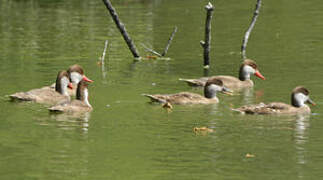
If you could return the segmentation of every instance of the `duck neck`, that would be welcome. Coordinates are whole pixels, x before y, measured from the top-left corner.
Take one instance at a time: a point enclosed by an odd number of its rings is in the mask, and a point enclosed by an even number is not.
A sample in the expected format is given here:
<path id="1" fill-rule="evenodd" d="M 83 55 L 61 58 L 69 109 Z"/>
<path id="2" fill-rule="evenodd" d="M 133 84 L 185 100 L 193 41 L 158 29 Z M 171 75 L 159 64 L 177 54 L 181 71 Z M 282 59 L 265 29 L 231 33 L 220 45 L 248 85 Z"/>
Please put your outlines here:
<path id="1" fill-rule="evenodd" d="M 292 106 L 297 107 L 301 107 L 306 106 L 305 101 L 306 103 L 307 98 L 304 94 L 300 93 L 295 93 L 294 95 L 294 92 L 291 96 L 291 102 Z"/>
<path id="2" fill-rule="evenodd" d="M 253 68 L 247 65 L 243 65 L 240 67 L 239 74 L 239 79 L 242 81 L 250 80 L 250 73 L 251 75 L 254 70 Z"/>
<path id="3" fill-rule="evenodd" d="M 73 83 L 78 84 L 82 79 L 82 75 L 80 73 L 76 72 L 71 72 L 70 74 L 71 80 Z"/>
<path id="4" fill-rule="evenodd" d="M 64 76 L 65 77 L 59 78 L 56 80 L 55 90 L 59 93 L 63 95 L 69 96 L 67 91 L 67 87 L 69 82 L 69 79 L 68 78 Z"/>
<path id="5" fill-rule="evenodd" d="M 77 92 L 76 99 L 81 101 L 85 103 L 87 106 L 92 107 L 89 102 L 88 97 L 88 89 L 85 87 L 80 87 L 80 84 L 77 90 Z"/>

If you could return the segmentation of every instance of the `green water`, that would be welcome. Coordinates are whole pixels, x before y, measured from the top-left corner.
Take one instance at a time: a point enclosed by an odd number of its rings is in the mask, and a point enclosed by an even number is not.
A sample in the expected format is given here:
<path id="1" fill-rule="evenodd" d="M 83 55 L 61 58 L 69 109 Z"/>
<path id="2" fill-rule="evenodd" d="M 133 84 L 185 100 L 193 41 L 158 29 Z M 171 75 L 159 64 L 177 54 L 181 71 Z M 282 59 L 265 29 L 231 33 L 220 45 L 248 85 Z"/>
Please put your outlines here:
<path id="1" fill-rule="evenodd" d="M 203 76 L 202 61 L 202 50 L 198 42 L 204 38 L 205 5 L 209 1 L 184 0 L 114 0 L 113 3 L 142 56 L 148 55 L 139 43 L 143 43 L 161 53 L 175 25 L 178 30 L 167 55 L 172 60 L 146 60 L 134 62 L 132 56 L 101 1 L 17 0 L 0 0 L 0 76 L 2 80 L 0 87 L 0 179 L 61 179 L 112 179 L 116 180 L 123 179 L 186 179 L 322 179 L 323 175 L 322 113 L 323 97 L 322 91 L 323 43 L 322 29 L 323 5 L 320 0 L 305 1 L 299 0 L 263 1 L 261 12 L 247 47 L 247 56 L 256 61 L 266 81 L 254 78 L 255 88 L 238 96 L 219 95 L 220 103 L 216 105 L 175 106 L 172 112 L 168 113 L 158 105 L 149 104 L 147 99 L 141 93 L 173 93 L 183 91 L 202 93 L 201 89 L 193 89 L 178 81 L 178 78 L 193 78 Z M 54 82 L 57 72 L 75 63 L 82 65 L 88 77 L 95 81 L 90 87 L 90 102 L 95 110 L 84 117 L 74 117 L 63 115 L 50 115 L 44 106 L 31 103 L 16 103 L 8 101 L 8 95 L 18 91 L 23 91 L 44 86 Z M 212 23 L 212 38 L 210 75 L 219 74 L 236 76 L 241 59 L 239 54 L 242 37 L 249 24 L 256 0 L 234 1 L 218 0 L 211 2 L 216 6 Z M 311 92 L 311 98 L 317 103 L 310 116 L 245 116 L 233 113 L 229 108 L 252 103 L 279 101 L 289 103 L 291 90 L 298 85 L 305 85 Z M 97 62 L 102 53 L 106 38 L 109 42 L 104 74 Z M 206 126 L 216 131 L 207 135 L 196 135 L 192 128 Z M 247 153 L 255 156 L 247 159 Z"/>

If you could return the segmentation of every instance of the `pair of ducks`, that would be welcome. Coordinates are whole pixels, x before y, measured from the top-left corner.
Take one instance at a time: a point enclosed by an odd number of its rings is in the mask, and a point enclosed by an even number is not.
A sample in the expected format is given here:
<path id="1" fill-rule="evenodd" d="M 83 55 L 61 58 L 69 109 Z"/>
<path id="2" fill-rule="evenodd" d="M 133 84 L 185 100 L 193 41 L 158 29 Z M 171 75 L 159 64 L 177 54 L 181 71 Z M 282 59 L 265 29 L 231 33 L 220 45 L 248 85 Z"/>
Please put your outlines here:
<path id="1" fill-rule="evenodd" d="M 49 111 L 56 112 L 68 112 L 72 113 L 77 112 L 87 112 L 92 110 L 92 106 L 89 104 L 88 97 L 88 82 L 94 82 L 88 78 L 84 75 L 84 71 L 82 67 L 76 64 L 69 67 L 68 71 L 60 71 L 57 76 L 56 81 L 53 85 L 31 90 L 27 92 L 20 92 L 10 95 L 11 100 L 30 101 L 43 104 L 52 105 L 49 109 Z M 70 96 L 75 96 L 76 94 L 76 99 L 71 101 Z"/>
<path id="2" fill-rule="evenodd" d="M 239 74 L 239 79 L 235 77 L 229 76 L 220 76 L 204 77 L 197 79 L 180 79 L 181 81 L 185 81 L 191 86 L 204 86 L 204 96 L 195 93 L 183 92 L 175 94 L 168 94 L 164 95 L 158 94 L 153 95 L 147 94 L 142 94 L 148 97 L 154 102 L 164 103 L 179 104 L 206 104 L 217 103 L 220 101 L 216 96 L 217 92 L 228 93 L 233 92 L 229 89 L 240 90 L 238 89 L 253 87 L 254 85 L 253 81 L 250 78 L 251 75 L 255 75 L 265 81 L 265 78 L 259 71 L 257 66 L 255 62 L 247 58 L 240 67 Z M 280 102 L 274 102 L 267 104 L 262 103 L 253 105 L 248 105 L 232 110 L 237 111 L 242 113 L 253 114 L 289 114 L 310 113 L 311 111 L 309 107 L 305 103 L 316 105 L 309 97 L 309 91 L 305 88 L 301 86 L 297 86 L 292 92 L 291 97 L 291 105 Z"/>

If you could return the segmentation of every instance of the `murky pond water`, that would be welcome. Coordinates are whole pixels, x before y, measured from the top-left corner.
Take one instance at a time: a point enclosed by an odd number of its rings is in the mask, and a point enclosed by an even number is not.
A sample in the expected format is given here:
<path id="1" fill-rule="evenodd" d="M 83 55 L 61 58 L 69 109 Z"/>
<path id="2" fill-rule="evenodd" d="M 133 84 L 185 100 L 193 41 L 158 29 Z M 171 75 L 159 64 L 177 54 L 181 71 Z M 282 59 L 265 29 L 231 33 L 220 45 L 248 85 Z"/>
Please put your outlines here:
<path id="1" fill-rule="evenodd" d="M 208 1 L 188 0 L 184 1 L 164 0 L 116 0 L 112 1 L 121 18 L 135 42 L 141 55 L 148 55 L 139 43 L 146 44 L 161 53 L 175 25 L 179 28 L 167 55 L 171 60 L 145 60 L 134 62 L 132 56 L 101 1 L 76 1 L 32 0 L 26 1 L 10 0 L 0 0 L 0 76 L 2 80 L 0 88 L 0 179 L 186 179 L 320 179 L 323 175 L 322 113 L 323 97 L 322 71 L 323 63 L 323 37 L 322 33 L 323 4 L 318 0 L 307 1 L 297 0 L 291 2 L 287 0 L 275 1 L 264 0 L 260 15 L 248 43 L 247 56 L 255 60 L 267 81 L 262 81 L 253 77 L 255 88 L 235 96 L 219 95 L 220 103 L 216 105 L 175 106 L 172 112 L 168 113 L 159 105 L 149 104 L 147 99 L 141 93 L 172 93 L 183 91 L 202 93 L 202 89 L 193 89 L 178 81 L 178 78 L 193 78 L 203 76 L 202 61 L 202 51 L 199 42 L 204 36 L 205 11 L 204 7 Z M 25 91 L 47 85 L 55 81 L 57 72 L 75 63 L 82 65 L 85 69 L 87 76 L 96 81 L 89 87 L 90 99 L 94 111 L 82 117 L 74 117 L 63 115 L 51 115 L 44 106 L 32 103 L 16 103 L 8 101 L 8 95 L 18 91 Z M 219 0 L 211 2 L 216 6 L 212 27 L 211 68 L 209 74 L 220 74 L 236 76 L 241 60 L 239 51 L 243 34 L 248 27 L 256 0 L 249 0 L 241 2 Z M 312 108 L 313 114 L 306 116 L 245 116 L 231 112 L 229 108 L 251 103 L 278 101 L 289 103 L 291 90 L 298 85 L 305 85 L 311 92 L 311 97 L 318 105 Z M 109 39 L 109 48 L 105 66 L 106 74 L 102 74 L 101 67 L 96 63 L 102 54 L 105 39 Z M 210 127 L 216 131 L 205 135 L 193 133 L 193 127 Z"/>

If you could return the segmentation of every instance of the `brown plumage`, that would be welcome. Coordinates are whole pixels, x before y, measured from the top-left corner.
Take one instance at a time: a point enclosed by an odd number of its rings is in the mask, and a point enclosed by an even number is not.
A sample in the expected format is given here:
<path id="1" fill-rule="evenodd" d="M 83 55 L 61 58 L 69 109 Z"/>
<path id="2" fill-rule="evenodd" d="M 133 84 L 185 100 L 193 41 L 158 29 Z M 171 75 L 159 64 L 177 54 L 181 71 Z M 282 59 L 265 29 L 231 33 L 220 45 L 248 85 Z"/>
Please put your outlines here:
<path id="1" fill-rule="evenodd" d="M 52 105 L 59 103 L 62 103 L 70 100 L 70 98 L 66 93 L 62 91 L 62 87 L 61 80 L 65 77 L 66 82 L 68 81 L 69 83 L 69 77 L 66 71 L 60 71 L 57 76 L 57 80 L 56 81 L 58 82 L 54 89 L 50 87 L 49 86 L 38 89 L 34 89 L 27 92 L 20 92 L 10 95 L 11 100 L 29 101 L 33 101 L 38 103 Z M 67 91 L 67 87 L 63 88 Z M 66 83 L 65 86 L 67 86 L 68 85 Z"/>
<path id="2" fill-rule="evenodd" d="M 291 96 L 291 101 L 292 105 L 287 104 L 280 102 L 274 102 L 267 104 L 262 103 L 253 105 L 248 105 L 232 110 L 247 114 L 309 114 L 311 111 L 310 107 L 304 104 L 305 103 L 309 103 L 313 105 L 315 105 L 315 104 L 309 97 L 309 91 L 305 88 L 301 86 L 299 86 L 293 89 Z"/>
<path id="3" fill-rule="evenodd" d="M 84 71 L 82 67 L 80 65 L 76 64 L 73 64 L 75 65 L 71 65 L 68 69 L 67 71 L 70 75 L 72 72 L 77 72 L 82 75 L 84 75 Z"/>
<path id="4" fill-rule="evenodd" d="M 217 97 L 216 96 L 216 92 L 219 91 L 223 92 L 228 91 L 223 85 L 222 81 L 215 78 L 208 80 L 205 87 L 204 88 L 204 96 L 198 94 L 187 92 L 182 92 L 174 94 L 163 94 L 165 95 L 159 94 L 152 95 L 148 94 L 142 94 L 145 96 L 150 98 L 152 102 L 166 103 L 168 102 L 172 104 L 207 104 L 218 103 L 219 101 Z"/>
<path id="5" fill-rule="evenodd" d="M 52 112 L 56 112 L 75 113 L 81 113 L 88 112 L 92 111 L 92 107 L 89 103 L 88 98 L 88 83 L 83 80 L 79 82 L 77 89 L 76 96 L 76 100 L 70 101 L 72 102 L 67 102 L 53 106 L 54 107 L 47 108 Z"/>
<path id="6" fill-rule="evenodd" d="M 198 79 L 178 79 L 180 80 L 188 83 L 188 85 L 197 87 L 200 86 L 204 86 L 207 80 L 211 78 L 216 78 L 222 81 L 226 87 L 234 90 L 238 90 L 242 88 L 244 88 L 253 87 L 254 85 L 253 81 L 250 78 L 250 76 L 248 76 L 244 69 L 245 66 L 249 66 L 253 68 L 255 72 L 255 75 L 263 79 L 265 78 L 260 74 L 260 73 L 256 64 L 253 60 L 247 59 L 246 59 L 240 67 L 239 72 L 239 78 L 238 78 L 231 76 L 218 75 L 220 76 L 203 77 Z"/>

